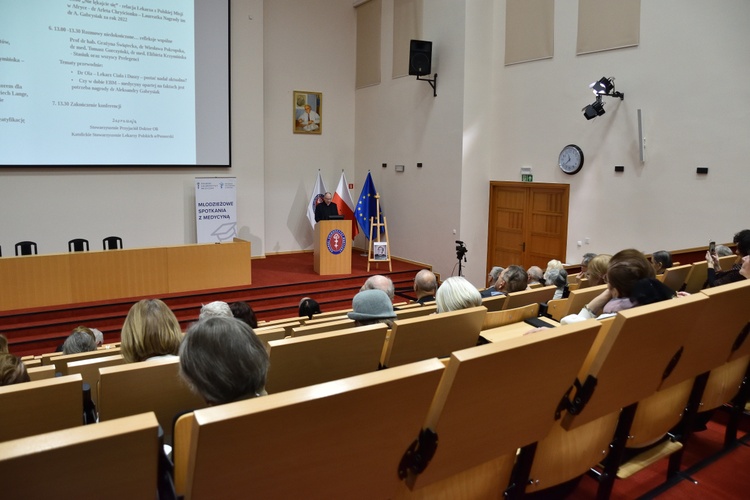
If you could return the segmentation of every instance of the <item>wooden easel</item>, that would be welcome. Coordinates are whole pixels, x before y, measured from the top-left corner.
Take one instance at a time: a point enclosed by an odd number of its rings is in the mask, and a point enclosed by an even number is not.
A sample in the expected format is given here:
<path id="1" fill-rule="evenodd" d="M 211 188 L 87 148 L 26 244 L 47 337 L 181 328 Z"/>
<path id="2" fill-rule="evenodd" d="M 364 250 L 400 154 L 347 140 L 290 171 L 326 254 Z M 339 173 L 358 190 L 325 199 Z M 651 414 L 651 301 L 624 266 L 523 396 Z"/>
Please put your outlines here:
<path id="1" fill-rule="evenodd" d="M 370 228 L 368 244 L 368 262 L 367 271 L 370 272 L 370 263 L 373 262 L 379 263 L 384 262 L 388 262 L 389 267 L 389 271 L 392 271 L 392 265 L 390 248 L 385 215 L 382 218 L 382 222 L 380 222 L 380 207 L 379 202 L 380 196 L 376 192 L 375 196 L 376 202 L 376 217 L 370 217 Z M 384 241 L 386 244 L 386 259 L 377 259 L 373 258 L 373 232 L 374 228 L 377 228 L 377 242 L 380 243 Z M 381 240 L 381 226 L 384 230 L 384 240 Z"/>

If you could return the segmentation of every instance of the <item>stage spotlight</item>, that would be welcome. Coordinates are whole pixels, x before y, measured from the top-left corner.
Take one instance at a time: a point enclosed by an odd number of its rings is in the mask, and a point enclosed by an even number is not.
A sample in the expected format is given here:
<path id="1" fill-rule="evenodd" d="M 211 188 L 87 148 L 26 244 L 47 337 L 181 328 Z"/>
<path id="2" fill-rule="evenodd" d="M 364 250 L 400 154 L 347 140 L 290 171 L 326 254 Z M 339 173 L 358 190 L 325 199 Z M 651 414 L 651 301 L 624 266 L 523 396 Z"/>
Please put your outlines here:
<path id="1" fill-rule="evenodd" d="M 597 98 L 595 102 L 587 106 L 582 109 L 584 116 L 588 121 L 599 116 L 605 114 L 604 105 L 601 96 L 597 96 Z"/>
<path id="2" fill-rule="evenodd" d="M 613 78 L 602 77 L 600 80 L 589 85 L 595 95 L 609 95 L 610 91 L 614 89 L 614 85 Z"/>
<path id="3" fill-rule="evenodd" d="M 617 98 L 624 100 L 624 93 L 615 90 L 614 77 L 602 77 L 600 80 L 589 85 L 596 96 L 596 101 L 582 109 L 585 118 L 589 120 L 605 114 L 603 98 L 604 96 Z"/>

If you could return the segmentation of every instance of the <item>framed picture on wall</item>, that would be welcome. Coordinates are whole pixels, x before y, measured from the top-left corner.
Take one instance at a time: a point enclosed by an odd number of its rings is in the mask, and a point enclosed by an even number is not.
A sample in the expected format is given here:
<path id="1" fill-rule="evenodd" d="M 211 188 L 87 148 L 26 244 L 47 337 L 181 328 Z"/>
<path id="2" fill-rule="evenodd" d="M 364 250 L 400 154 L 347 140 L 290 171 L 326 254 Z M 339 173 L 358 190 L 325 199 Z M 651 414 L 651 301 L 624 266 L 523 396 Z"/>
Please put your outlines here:
<path id="1" fill-rule="evenodd" d="M 300 91 L 294 91 L 293 96 L 293 132 L 303 134 L 322 134 L 322 93 L 318 92 Z"/>

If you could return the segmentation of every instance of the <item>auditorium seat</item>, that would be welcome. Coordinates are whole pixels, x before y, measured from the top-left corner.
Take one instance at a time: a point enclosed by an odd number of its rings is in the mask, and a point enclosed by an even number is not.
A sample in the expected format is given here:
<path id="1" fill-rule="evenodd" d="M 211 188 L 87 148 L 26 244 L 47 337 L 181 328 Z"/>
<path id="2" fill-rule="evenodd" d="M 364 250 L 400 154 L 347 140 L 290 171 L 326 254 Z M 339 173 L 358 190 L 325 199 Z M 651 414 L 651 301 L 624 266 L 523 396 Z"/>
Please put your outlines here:
<path id="1" fill-rule="evenodd" d="M 0 442 L 78 426 L 82 425 L 82 379 L 80 375 L 70 375 L 9 385 L 0 387 Z"/>
<path id="2" fill-rule="evenodd" d="M 85 239 L 81 238 L 71 239 L 68 243 L 69 252 L 74 252 L 89 251 L 89 241 Z"/>
<path id="3" fill-rule="evenodd" d="M 503 304 L 503 310 L 512 309 L 534 303 L 545 303 L 552 299 L 557 288 L 553 285 L 538 288 L 525 290 L 517 292 L 513 292 L 506 294 L 506 299 Z"/>
<path id="4" fill-rule="evenodd" d="M 442 364 L 433 358 L 425 361 L 262 397 L 198 410 L 188 417 L 190 433 L 181 432 L 179 419 L 175 431 L 175 489 L 186 498 L 247 498 L 251 493 L 254 498 L 394 498 L 401 484 L 397 471 L 398 465 L 423 423 L 444 369 Z"/>
<path id="5" fill-rule="evenodd" d="M 30 241 L 22 241 L 15 244 L 15 252 L 16 256 L 25 255 L 37 255 L 37 243 Z"/>
<path id="6" fill-rule="evenodd" d="M 122 238 L 115 236 L 110 236 L 103 239 L 103 250 L 122 249 L 123 247 Z"/>
<path id="7" fill-rule="evenodd" d="M 152 412 L 107 422 L 39 434 L 0 443 L 0 469 L 2 473 L 2 492 L 4 498 L 147 498 L 155 498 L 157 486 L 157 467 L 159 439 L 157 421 Z"/>
<path id="8" fill-rule="evenodd" d="M 98 404 L 100 421 L 105 421 L 146 412 L 153 411 L 165 432 L 165 443 L 171 443 L 172 418 L 178 413 L 203 407 L 207 404 L 185 384 L 179 374 L 179 357 L 141 362 L 99 368 Z"/>
<path id="9" fill-rule="evenodd" d="M 320 383 L 336 380 L 377 370 L 386 336 L 387 326 L 381 323 L 324 333 L 284 339 L 269 342 L 269 355 L 270 365 L 266 386 L 268 393 L 276 393 Z"/>

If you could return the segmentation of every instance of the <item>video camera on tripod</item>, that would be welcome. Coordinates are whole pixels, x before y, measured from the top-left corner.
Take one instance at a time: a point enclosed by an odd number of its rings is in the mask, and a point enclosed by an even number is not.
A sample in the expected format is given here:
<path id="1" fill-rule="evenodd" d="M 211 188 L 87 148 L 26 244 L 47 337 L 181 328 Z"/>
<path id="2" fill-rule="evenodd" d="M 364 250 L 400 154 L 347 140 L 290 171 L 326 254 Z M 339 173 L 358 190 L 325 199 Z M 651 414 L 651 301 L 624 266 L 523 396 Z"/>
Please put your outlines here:
<path id="1" fill-rule="evenodd" d="M 462 261 L 466 263 L 466 254 L 468 251 L 463 241 L 456 240 L 456 254 L 458 261 L 458 275 L 462 277 Z"/>
<path id="2" fill-rule="evenodd" d="M 455 241 L 456 245 L 456 251 L 457 259 L 460 260 L 466 260 L 465 256 L 468 251 L 463 241 L 457 240 Z"/>

